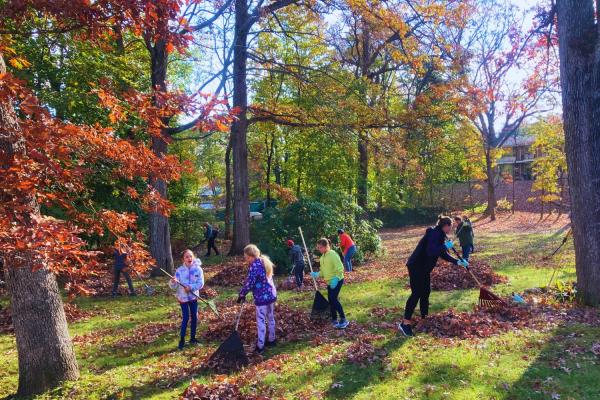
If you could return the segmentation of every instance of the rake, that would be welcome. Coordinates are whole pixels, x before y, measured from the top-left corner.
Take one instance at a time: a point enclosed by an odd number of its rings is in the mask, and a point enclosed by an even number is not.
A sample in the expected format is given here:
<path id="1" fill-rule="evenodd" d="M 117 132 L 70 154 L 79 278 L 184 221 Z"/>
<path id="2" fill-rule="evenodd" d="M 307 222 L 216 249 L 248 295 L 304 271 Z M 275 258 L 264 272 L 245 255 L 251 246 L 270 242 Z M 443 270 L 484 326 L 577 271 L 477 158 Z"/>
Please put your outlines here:
<path id="1" fill-rule="evenodd" d="M 238 330 L 240 319 L 244 308 L 245 302 L 242 302 L 240 309 L 236 317 L 234 328 L 232 332 L 229 336 L 210 357 L 207 363 L 208 367 L 215 370 L 218 367 L 224 368 L 230 371 L 236 371 L 249 364 L 249 360 L 246 353 L 240 336 Z"/>
<path id="2" fill-rule="evenodd" d="M 482 307 L 491 308 L 495 308 L 501 306 L 507 306 L 506 301 L 494 293 L 489 289 L 483 285 L 481 283 L 473 273 L 469 267 L 464 267 L 470 274 L 477 284 L 480 290 L 479 295 L 479 305 Z M 452 247 L 454 253 L 460 260 L 465 261 L 453 247 Z"/>
<path id="3" fill-rule="evenodd" d="M 146 282 L 138 272 L 134 269 L 133 270 L 138 278 L 142 283 L 144 286 L 146 295 L 150 296 L 154 295 L 155 291 L 155 289 Z"/>
<path id="4" fill-rule="evenodd" d="M 330 307 L 329 303 L 325 298 L 320 292 L 315 278 L 311 276 L 313 282 L 315 290 L 315 296 L 312 307 L 311 314 L 310 318 L 314 320 L 321 319 L 327 319 L 329 312 Z M 302 228 L 298 227 L 303 244 L 307 255 L 309 266 L 311 273 L 313 272 L 312 263 L 310 255 L 307 248 L 303 234 Z"/>
<path id="5" fill-rule="evenodd" d="M 220 316 L 217 309 L 215 302 L 212 300 L 206 300 L 198 295 L 197 295 L 192 291 L 188 292 L 193 295 L 199 300 L 208 306 L 212 310 L 215 315 Z M 160 268 L 161 271 L 169 277 L 173 279 L 178 284 L 183 287 L 185 287 L 185 285 L 178 281 L 174 276 L 170 274 L 166 271 L 164 269 Z"/>

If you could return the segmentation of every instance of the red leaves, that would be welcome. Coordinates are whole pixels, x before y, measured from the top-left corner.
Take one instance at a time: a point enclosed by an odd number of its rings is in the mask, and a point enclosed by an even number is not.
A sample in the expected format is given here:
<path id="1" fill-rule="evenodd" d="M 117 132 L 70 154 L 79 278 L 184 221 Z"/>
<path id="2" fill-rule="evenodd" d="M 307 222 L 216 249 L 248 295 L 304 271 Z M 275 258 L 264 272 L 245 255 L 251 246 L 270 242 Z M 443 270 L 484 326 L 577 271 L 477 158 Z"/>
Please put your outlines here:
<path id="1" fill-rule="evenodd" d="M 455 266 L 445 262 L 441 262 L 433 270 L 431 276 L 431 285 L 433 290 L 447 291 L 461 289 L 476 288 L 477 284 L 467 271 L 461 267 Z M 489 265 L 474 260 L 471 265 L 471 271 L 483 285 L 490 286 L 497 284 L 506 282 L 507 278 L 496 274 Z"/>
<path id="2" fill-rule="evenodd" d="M 351 363 L 359 365 L 366 366 L 382 359 L 387 356 L 387 352 L 382 349 L 378 349 L 373 345 L 373 341 L 379 340 L 383 338 L 383 335 L 372 335 L 363 335 L 357 338 L 357 341 L 352 344 L 347 350 L 347 360 Z"/>
<path id="3" fill-rule="evenodd" d="M 122 349 L 132 348 L 144 344 L 150 344 L 157 340 L 161 336 L 166 333 L 175 331 L 180 324 L 174 320 L 169 322 L 161 323 L 150 323 L 139 326 L 131 333 L 121 339 L 114 344 L 114 347 Z"/>
<path id="4" fill-rule="evenodd" d="M 270 398 L 264 396 L 244 394 L 236 384 L 224 382 L 208 386 L 193 381 L 180 398 L 180 400 L 269 400 Z"/>

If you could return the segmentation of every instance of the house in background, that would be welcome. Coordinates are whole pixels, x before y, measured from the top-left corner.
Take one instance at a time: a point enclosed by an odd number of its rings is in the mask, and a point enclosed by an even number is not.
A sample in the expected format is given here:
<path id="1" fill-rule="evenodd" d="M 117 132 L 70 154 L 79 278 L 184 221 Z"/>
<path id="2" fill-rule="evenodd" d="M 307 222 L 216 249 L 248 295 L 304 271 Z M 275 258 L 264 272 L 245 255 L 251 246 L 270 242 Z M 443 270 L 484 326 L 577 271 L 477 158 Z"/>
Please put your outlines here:
<path id="1" fill-rule="evenodd" d="M 502 157 L 497 162 L 497 179 L 500 179 L 503 175 L 508 174 L 512 176 L 514 180 L 533 180 L 532 165 L 534 159 L 540 154 L 533 154 L 531 147 L 536 139 L 532 136 L 523 134 L 520 130 L 516 135 L 510 138 L 502 145 L 503 153 Z"/>
<path id="2" fill-rule="evenodd" d="M 199 208 L 207 210 L 212 210 L 223 207 L 220 203 L 223 203 L 222 195 L 223 193 L 222 188 L 219 186 L 212 187 L 208 186 L 204 186 L 198 193 L 199 201 Z"/>

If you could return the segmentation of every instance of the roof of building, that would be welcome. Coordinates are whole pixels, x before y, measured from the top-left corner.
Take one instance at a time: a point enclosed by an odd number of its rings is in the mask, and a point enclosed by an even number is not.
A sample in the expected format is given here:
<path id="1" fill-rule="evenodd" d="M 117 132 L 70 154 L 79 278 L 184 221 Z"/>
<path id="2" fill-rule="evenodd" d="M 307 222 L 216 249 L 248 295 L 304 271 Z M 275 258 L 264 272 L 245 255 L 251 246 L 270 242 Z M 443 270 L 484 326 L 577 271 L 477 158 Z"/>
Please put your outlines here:
<path id="1" fill-rule="evenodd" d="M 514 136 L 513 136 L 506 140 L 502 146 L 502 148 L 514 147 L 521 146 L 529 146 L 533 144 L 535 140 L 535 138 L 531 135 L 526 135 L 519 132 Z"/>

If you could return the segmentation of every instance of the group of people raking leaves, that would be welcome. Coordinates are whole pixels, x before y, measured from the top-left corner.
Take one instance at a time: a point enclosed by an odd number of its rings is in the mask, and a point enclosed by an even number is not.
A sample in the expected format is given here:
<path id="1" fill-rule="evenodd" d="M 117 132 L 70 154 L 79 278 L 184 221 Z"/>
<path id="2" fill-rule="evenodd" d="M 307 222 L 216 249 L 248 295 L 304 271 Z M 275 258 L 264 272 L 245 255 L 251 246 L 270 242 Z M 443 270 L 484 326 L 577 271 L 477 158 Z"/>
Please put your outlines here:
<path id="1" fill-rule="evenodd" d="M 418 303 L 422 318 L 427 317 L 429 306 L 429 297 L 431 290 L 430 275 L 437 262 L 439 257 L 455 265 L 466 268 L 469 264 L 468 260 L 474 249 L 472 224 L 467 218 L 455 217 L 454 222 L 450 217 L 440 216 L 436 225 L 427 229 L 406 263 L 409 275 L 411 294 L 406 302 L 404 318 L 398 326 L 400 332 L 407 336 L 413 336 L 411 318 Z M 250 244 L 244 248 L 244 259 L 249 268 L 243 285 L 239 291 L 237 302 L 243 304 L 251 291 L 256 312 L 257 338 L 255 352 L 260 354 L 268 347 L 277 345 L 276 328 L 275 304 L 277 300 L 277 289 L 273 278 L 274 266 L 268 256 L 263 254 L 256 245 Z M 317 239 L 316 248 L 320 254 L 318 271 L 310 271 L 312 279 L 323 279 L 327 284 L 329 311 L 332 326 L 337 329 L 346 329 L 349 324 L 339 298 L 344 282 L 344 273 L 352 271 L 352 258 L 358 249 L 349 234 L 340 229 L 338 233 L 343 260 L 327 238 Z M 182 256 L 182 262 L 169 282 L 181 307 L 181 318 L 180 337 L 178 348 L 183 349 L 186 344 L 186 336 L 188 324 L 190 325 L 190 334 L 189 345 L 199 344 L 196 337 L 199 293 L 205 283 L 201 260 L 190 250 L 185 250 Z M 311 256 L 290 238 L 286 241 L 292 265 L 292 271 L 299 289 L 303 287 L 305 268 L 305 257 Z M 453 227 L 462 249 L 462 257 L 456 258 L 449 254 L 449 250 L 454 248 L 454 242 L 448 237 Z"/>

